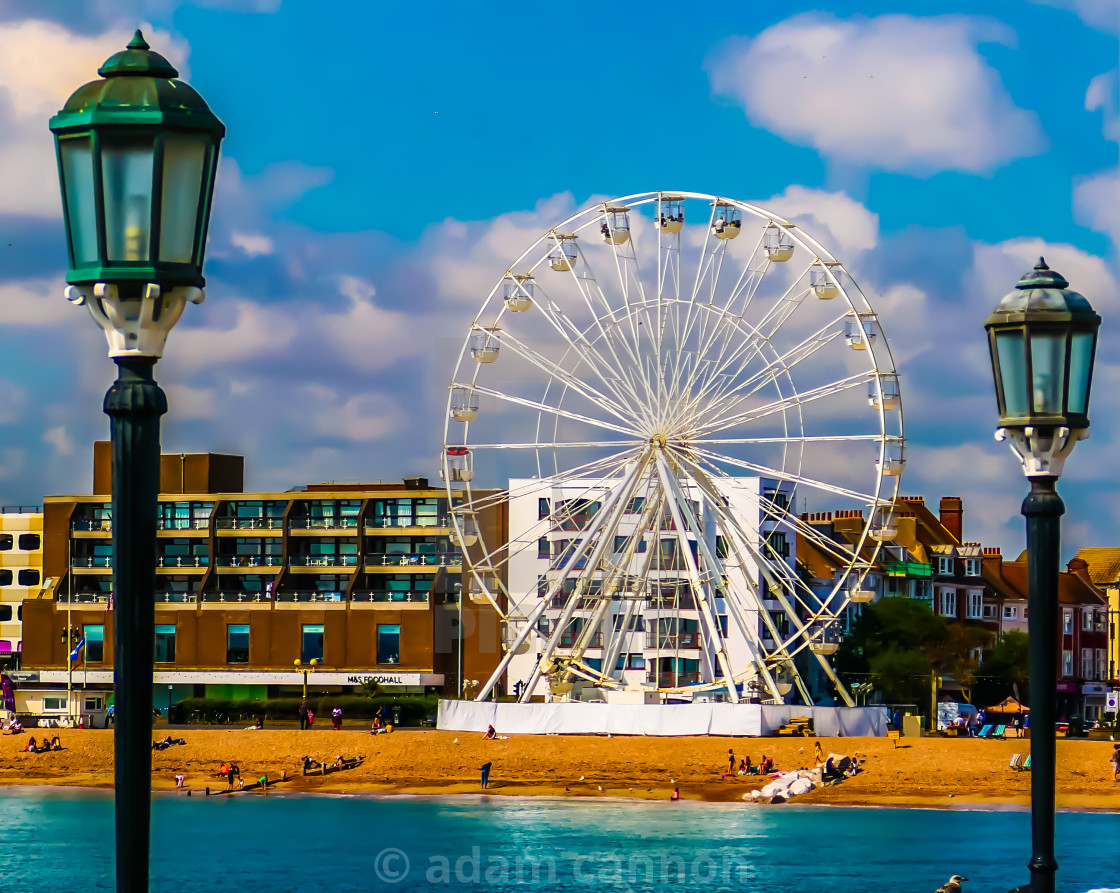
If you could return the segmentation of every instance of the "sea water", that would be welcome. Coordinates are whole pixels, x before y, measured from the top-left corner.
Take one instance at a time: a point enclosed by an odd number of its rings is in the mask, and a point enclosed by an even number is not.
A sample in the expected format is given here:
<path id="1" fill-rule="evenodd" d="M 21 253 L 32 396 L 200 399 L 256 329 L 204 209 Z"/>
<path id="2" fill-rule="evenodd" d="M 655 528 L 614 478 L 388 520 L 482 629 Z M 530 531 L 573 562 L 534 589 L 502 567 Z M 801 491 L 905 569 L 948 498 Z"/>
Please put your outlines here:
<path id="1" fill-rule="evenodd" d="M 1005 891 L 1028 880 L 1030 815 L 1021 811 L 932 810 L 615 801 L 563 801 L 536 799 L 283 796 L 246 794 L 229 797 L 158 797 L 153 805 L 152 890 L 156 893 L 288 893 L 463 890 L 584 891 L 840 891 L 884 890 L 893 893 L 931 893 L 954 872 L 971 878 L 965 892 Z M 7 893 L 113 890 L 113 805 L 109 795 L 14 788 L 0 794 L 0 889 Z M 1062 813 L 1058 820 L 1059 890 L 1079 893 L 1099 887 L 1120 887 L 1120 813 Z"/>

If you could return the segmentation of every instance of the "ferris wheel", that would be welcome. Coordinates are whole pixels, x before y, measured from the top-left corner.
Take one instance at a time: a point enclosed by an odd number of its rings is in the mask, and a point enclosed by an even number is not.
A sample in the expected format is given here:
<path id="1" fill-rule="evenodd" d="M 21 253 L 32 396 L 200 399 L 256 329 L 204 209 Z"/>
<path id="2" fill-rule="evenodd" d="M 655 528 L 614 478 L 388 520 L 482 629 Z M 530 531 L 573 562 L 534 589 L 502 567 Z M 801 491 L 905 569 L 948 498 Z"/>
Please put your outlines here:
<path id="1" fill-rule="evenodd" d="M 501 276 L 471 322 L 450 383 L 441 466 L 469 579 L 468 597 L 492 604 L 503 621 L 503 653 L 497 669 L 477 695 L 484 700 L 503 679 L 521 696 L 594 697 L 640 688 L 676 698 L 721 691 L 734 702 L 751 693 L 773 701 L 811 700 L 806 671 L 813 666 L 852 704 L 830 664 L 845 609 L 874 595 L 863 583 L 882 543 L 896 536 L 893 507 L 906 457 L 898 375 L 874 310 L 841 262 L 793 222 L 747 202 L 698 193 L 649 192 L 613 199 L 584 209 L 541 235 Z M 808 509 L 843 520 L 843 537 Z"/>

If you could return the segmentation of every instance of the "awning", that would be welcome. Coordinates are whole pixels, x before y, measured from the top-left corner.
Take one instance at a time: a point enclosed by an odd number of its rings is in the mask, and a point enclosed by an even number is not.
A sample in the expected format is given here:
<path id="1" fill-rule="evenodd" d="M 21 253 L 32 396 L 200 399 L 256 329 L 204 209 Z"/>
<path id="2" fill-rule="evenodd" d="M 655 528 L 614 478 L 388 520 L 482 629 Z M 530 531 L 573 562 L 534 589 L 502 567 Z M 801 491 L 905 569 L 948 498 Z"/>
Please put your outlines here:
<path id="1" fill-rule="evenodd" d="M 12 645 L 10 641 L 4 640 L 0 640 L 0 654 L 12 654 Z"/>
<path id="2" fill-rule="evenodd" d="M 986 708 L 986 712 L 991 713 L 1025 713 L 1029 712 L 1029 708 L 1021 703 L 1013 697 L 1008 697 L 997 704 L 990 707 Z"/>

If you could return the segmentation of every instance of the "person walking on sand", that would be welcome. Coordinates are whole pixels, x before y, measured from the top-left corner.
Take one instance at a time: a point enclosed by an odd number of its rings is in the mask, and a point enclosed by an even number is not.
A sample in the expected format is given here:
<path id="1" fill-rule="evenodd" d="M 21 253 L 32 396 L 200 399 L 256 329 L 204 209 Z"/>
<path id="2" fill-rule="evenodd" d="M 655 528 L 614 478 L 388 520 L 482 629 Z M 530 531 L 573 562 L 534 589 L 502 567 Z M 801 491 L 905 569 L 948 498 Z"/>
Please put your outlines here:
<path id="1" fill-rule="evenodd" d="M 729 760 L 728 774 L 734 774 L 735 768 L 735 756 L 733 750 L 729 748 L 728 753 L 728 762 Z"/>
<path id="2" fill-rule="evenodd" d="M 824 755 L 822 745 L 818 739 L 815 743 L 815 760 L 818 765 L 823 762 L 825 758 Z"/>
<path id="3" fill-rule="evenodd" d="M 1113 781 L 1120 781 L 1120 744 L 1115 744 L 1113 752 L 1110 758 L 1113 768 Z"/>
<path id="4" fill-rule="evenodd" d="M 300 723 L 300 729 L 305 731 L 308 727 L 308 718 L 309 712 L 306 701 L 303 701 L 300 706 L 298 712 Z"/>
<path id="5" fill-rule="evenodd" d="M 332 722 L 334 730 L 341 730 L 342 715 L 342 711 L 340 707 L 336 705 L 332 710 Z"/>
<path id="6" fill-rule="evenodd" d="M 481 787 L 485 790 L 488 786 L 489 776 L 492 765 L 492 762 L 487 762 L 480 768 L 481 776 Z"/>

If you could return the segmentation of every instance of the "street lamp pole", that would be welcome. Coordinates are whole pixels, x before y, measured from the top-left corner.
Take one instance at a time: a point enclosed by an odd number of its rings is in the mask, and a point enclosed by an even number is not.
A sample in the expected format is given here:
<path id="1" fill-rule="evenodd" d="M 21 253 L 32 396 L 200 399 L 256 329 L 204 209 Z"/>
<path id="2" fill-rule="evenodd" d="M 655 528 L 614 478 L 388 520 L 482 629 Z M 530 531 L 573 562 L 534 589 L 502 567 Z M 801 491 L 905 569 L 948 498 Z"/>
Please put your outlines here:
<path id="1" fill-rule="evenodd" d="M 1014 893 L 1054 893 L 1058 866 L 1055 854 L 1056 697 L 1059 620 L 1058 584 L 1061 518 L 1065 508 L 1055 488 L 1066 459 L 1078 441 L 1088 436 L 1088 408 L 1098 328 L 1101 320 L 1084 297 L 1068 288 L 1069 283 L 1040 259 L 1033 270 L 1024 275 L 986 321 L 999 413 L 998 440 L 1008 440 L 1032 486 L 1022 506 L 1027 528 L 1030 661 L 1032 858 L 1029 863 L 1031 881 Z"/>
<path id="2" fill-rule="evenodd" d="M 110 420 L 112 444 L 113 652 L 115 699 L 115 793 L 117 890 L 121 893 L 144 893 L 149 887 L 151 772 L 156 531 L 160 453 L 160 418 L 167 410 L 167 399 L 152 375 L 168 335 L 187 304 L 204 300 L 202 264 L 220 141 L 226 131 L 199 94 L 179 78 L 174 66 L 148 46 L 139 30 L 125 50 L 112 55 L 98 71 L 101 78 L 79 88 L 49 124 L 55 136 L 69 259 L 67 299 L 87 307 L 106 335 L 117 376 L 102 405 Z"/>
<path id="3" fill-rule="evenodd" d="M 302 672 L 303 681 L 302 694 L 302 701 L 306 702 L 308 693 L 307 689 L 308 677 L 309 672 L 314 672 L 318 663 L 318 659 L 312 658 L 309 662 L 308 666 L 305 667 L 299 658 L 294 661 L 294 665 L 298 670 Z"/>

